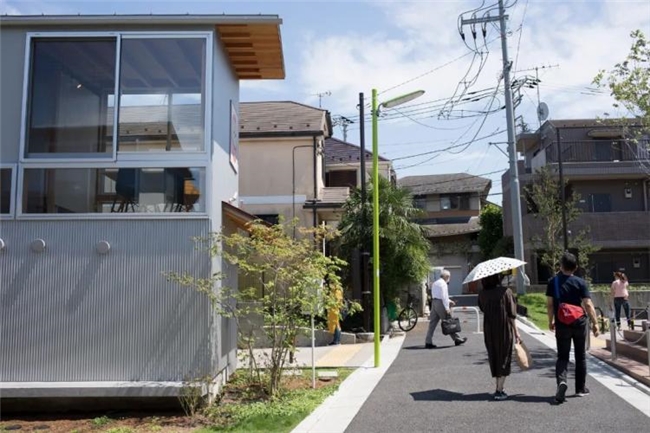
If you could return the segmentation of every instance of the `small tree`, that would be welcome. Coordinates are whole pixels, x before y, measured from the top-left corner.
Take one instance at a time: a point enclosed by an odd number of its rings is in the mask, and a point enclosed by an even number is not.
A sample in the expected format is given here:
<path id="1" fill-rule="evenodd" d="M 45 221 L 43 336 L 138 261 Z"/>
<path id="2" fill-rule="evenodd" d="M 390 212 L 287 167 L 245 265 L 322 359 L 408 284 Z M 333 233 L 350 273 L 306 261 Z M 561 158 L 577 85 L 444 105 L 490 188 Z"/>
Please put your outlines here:
<path id="1" fill-rule="evenodd" d="M 395 299 L 401 289 L 410 284 L 419 284 L 427 274 L 430 266 L 428 258 L 430 244 L 421 225 L 413 220 L 423 212 L 414 206 L 412 196 L 408 190 L 394 185 L 385 178 L 379 177 L 380 272 L 381 293 L 385 302 Z M 354 249 L 363 248 L 367 251 L 372 252 L 372 221 L 373 209 L 372 202 L 373 186 L 370 184 L 364 208 L 361 198 L 360 190 L 355 189 L 343 207 L 343 215 L 338 227 L 341 235 L 339 242 L 342 256 L 347 258 L 352 256 Z"/>
<path id="2" fill-rule="evenodd" d="M 629 122 L 641 127 L 641 131 L 637 129 L 636 133 L 646 133 L 650 127 L 650 45 L 643 32 L 635 29 L 630 35 L 633 41 L 630 51 L 625 60 L 615 65 L 611 71 L 601 70 L 592 82 L 599 87 L 608 87 L 616 102 L 612 105 L 618 110 L 623 109 L 627 112 L 623 115 L 634 118 Z M 628 126 L 623 119 L 622 126 Z"/>
<path id="3" fill-rule="evenodd" d="M 576 220 L 582 212 L 577 206 L 580 198 L 578 194 L 574 193 L 566 197 L 564 204 L 561 200 L 559 191 L 559 182 L 555 180 L 547 165 L 537 171 L 533 184 L 525 188 L 529 207 L 535 215 L 536 219 L 543 221 L 545 226 L 541 235 L 536 235 L 531 239 L 537 248 L 543 252 L 540 258 L 541 263 L 553 273 L 556 265 L 564 251 L 563 240 L 562 208 L 565 208 L 567 226 Z M 592 245 L 590 241 L 589 229 L 585 229 L 571 235 L 568 240 L 569 248 L 578 249 L 578 259 L 582 268 L 586 270 L 588 276 L 589 266 L 589 255 L 600 249 Z M 569 182 L 565 181 L 564 189 Z"/>
<path id="4" fill-rule="evenodd" d="M 478 243 L 484 260 L 486 260 L 498 257 L 495 253 L 496 248 L 500 240 L 504 238 L 503 233 L 503 214 L 501 208 L 492 204 L 488 204 L 481 210 L 480 221 L 481 229 L 478 236 Z"/>
<path id="5" fill-rule="evenodd" d="M 249 351 L 250 372 L 254 374 L 271 397 L 275 397 L 280 391 L 282 372 L 288 353 L 294 350 L 296 338 L 301 330 L 309 326 L 309 316 L 304 312 L 312 312 L 322 308 L 332 308 L 338 301 L 327 288 L 319 289 L 326 277 L 330 287 L 341 286 L 337 274 L 345 263 L 341 260 L 325 256 L 315 247 L 314 236 L 317 241 L 332 235 L 322 229 L 300 230 L 304 236 L 295 239 L 287 234 L 293 231 L 295 223 L 268 226 L 260 222 L 254 222 L 248 226 L 249 235 L 237 233 L 228 235 L 213 233 L 207 241 L 211 257 L 222 257 L 229 263 L 237 267 L 239 272 L 250 285 L 238 288 L 224 287 L 215 288 L 217 282 L 225 281 L 225 273 L 217 273 L 210 278 L 195 278 L 185 274 L 169 273 L 168 278 L 186 287 L 192 288 L 207 297 L 218 314 L 235 319 L 240 329 L 243 324 L 249 329 L 254 329 L 269 346 L 268 366 L 263 375 L 261 368 L 252 369 L 256 362 L 252 352 L 253 335 L 239 336 Z M 253 322 L 262 317 L 262 325 Z"/>

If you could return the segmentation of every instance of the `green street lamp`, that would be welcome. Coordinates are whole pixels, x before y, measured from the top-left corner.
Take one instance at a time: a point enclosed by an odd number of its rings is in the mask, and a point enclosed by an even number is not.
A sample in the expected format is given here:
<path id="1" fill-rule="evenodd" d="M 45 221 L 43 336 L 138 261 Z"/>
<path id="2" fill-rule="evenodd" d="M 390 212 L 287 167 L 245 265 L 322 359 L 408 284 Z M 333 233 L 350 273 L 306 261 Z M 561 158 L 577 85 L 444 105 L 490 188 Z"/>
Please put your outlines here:
<path id="1" fill-rule="evenodd" d="M 423 95 L 426 91 L 420 90 L 397 97 L 379 104 L 377 100 L 377 90 L 372 88 L 372 128 L 373 172 L 372 176 L 373 186 L 373 297 L 374 319 L 374 363 L 375 367 L 379 367 L 380 363 L 380 295 L 379 282 L 380 274 L 379 239 L 379 182 L 378 159 L 378 112 L 381 107 L 388 108 L 392 108 L 408 102 Z"/>

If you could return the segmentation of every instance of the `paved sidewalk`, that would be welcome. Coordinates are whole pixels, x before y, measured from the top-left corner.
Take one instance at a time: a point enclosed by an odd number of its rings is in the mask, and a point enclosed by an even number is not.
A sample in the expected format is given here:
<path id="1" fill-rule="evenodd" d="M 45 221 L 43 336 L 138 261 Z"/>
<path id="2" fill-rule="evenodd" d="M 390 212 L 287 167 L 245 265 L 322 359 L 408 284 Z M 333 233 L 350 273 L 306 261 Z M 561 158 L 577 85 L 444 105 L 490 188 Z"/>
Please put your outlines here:
<path id="1" fill-rule="evenodd" d="M 358 344 L 352 344 L 325 346 L 315 347 L 313 356 L 317 368 L 333 368 L 340 367 L 355 368 L 363 366 L 374 354 L 374 343 L 360 343 Z M 289 366 L 287 358 L 287 367 L 298 367 L 303 368 L 312 366 L 312 351 L 311 347 L 299 347 L 296 351 L 294 363 Z M 263 365 L 268 357 L 269 349 L 254 349 L 254 355 L 259 364 Z M 238 364 L 238 368 L 246 368 L 248 362 L 244 359 Z"/>
<path id="2" fill-rule="evenodd" d="M 380 368 L 374 368 L 374 349 L 371 357 L 345 380 L 335 394 L 327 398 L 324 403 L 298 425 L 291 433 L 322 433 L 343 432 L 357 414 L 366 400 L 380 381 L 398 355 L 404 341 L 405 336 L 391 338 L 384 338 L 381 345 L 381 364 Z M 371 342 L 370 346 L 375 347 Z"/>

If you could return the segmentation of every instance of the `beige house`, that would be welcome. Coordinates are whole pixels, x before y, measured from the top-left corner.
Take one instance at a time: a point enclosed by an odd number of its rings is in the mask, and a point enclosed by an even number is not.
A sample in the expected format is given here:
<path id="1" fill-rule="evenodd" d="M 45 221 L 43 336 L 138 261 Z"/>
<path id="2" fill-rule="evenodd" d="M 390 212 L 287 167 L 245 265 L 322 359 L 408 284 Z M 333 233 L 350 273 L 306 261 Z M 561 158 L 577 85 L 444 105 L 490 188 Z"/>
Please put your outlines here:
<path id="1" fill-rule="evenodd" d="M 417 221 L 427 230 L 427 235 L 432 244 L 430 255 L 430 261 L 434 269 L 444 268 L 450 270 L 451 278 L 449 285 L 449 294 L 459 294 L 472 291 L 473 287 L 463 286 L 462 282 L 473 266 L 480 261 L 480 252 L 477 242 L 477 238 L 480 231 L 479 216 L 482 208 L 487 204 L 486 200 L 491 186 L 491 180 L 489 179 L 464 173 L 411 176 L 398 180 L 399 185 L 410 190 L 413 195 L 415 205 L 425 211 L 425 215 Z M 429 279 L 435 279 L 434 275 L 432 274 Z"/>
<path id="2" fill-rule="evenodd" d="M 332 125 L 329 111 L 290 101 L 240 103 L 239 203 L 241 208 L 269 222 L 275 223 L 281 215 L 287 221 L 297 218 L 301 227 L 312 227 L 324 223 L 335 226 L 340 218 L 342 206 L 349 196 L 351 187 L 360 185 L 360 150 L 358 146 L 332 138 Z M 389 178 L 393 177 L 390 161 L 380 158 L 380 174 Z M 372 154 L 367 152 L 367 172 L 369 181 L 372 165 Z"/>

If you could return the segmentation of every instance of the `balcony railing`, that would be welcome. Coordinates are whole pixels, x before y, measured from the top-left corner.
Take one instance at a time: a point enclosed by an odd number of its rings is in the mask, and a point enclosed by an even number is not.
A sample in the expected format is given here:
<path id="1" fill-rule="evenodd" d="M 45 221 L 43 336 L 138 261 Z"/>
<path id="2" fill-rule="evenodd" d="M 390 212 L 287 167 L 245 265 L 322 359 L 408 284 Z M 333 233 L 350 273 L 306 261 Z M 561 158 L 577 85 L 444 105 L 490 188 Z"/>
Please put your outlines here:
<path id="1" fill-rule="evenodd" d="M 319 200 L 321 203 L 342 204 L 347 200 L 350 195 L 350 187 L 325 187 L 320 189 Z"/>
<path id="2" fill-rule="evenodd" d="M 638 141 L 619 139 L 621 140 L 598 140 L 564 141 L 561 142 L 563 162 L 594 162 L 650 160 L 650 143 L 647 139 Z M 547 146 L 543 150 L 546 154 L 546 161 L 552 163 L 558 162 L 558 155 L 557 142 L 553 142 Z"/>
<path id="3" fill-rule="evenodd" d="M 650 211 L 635 211 L 633 212 L 612 212 L 582 213 L 577 220 L 569 225 L 570 236 L 588 228 L 591 242 L 598 246 L 614 248 L 633 247 L 650 247 Z M 532 214 L 523 215 L 522 221 L 523 225 L 525 242 L 529 242 L 533 236 L 542 234 L 546 227 L 545 221 Z"/>

